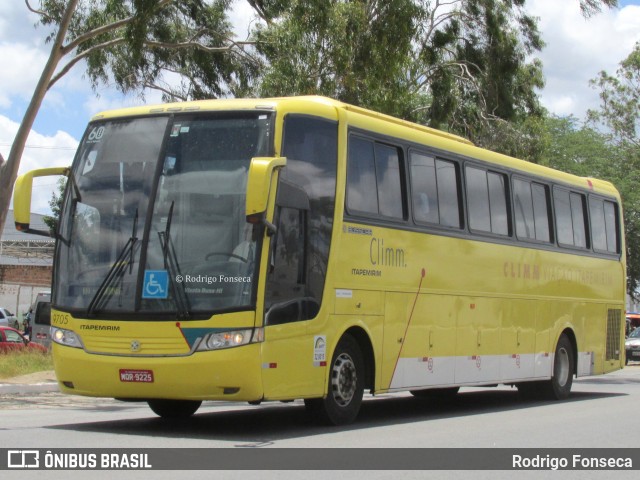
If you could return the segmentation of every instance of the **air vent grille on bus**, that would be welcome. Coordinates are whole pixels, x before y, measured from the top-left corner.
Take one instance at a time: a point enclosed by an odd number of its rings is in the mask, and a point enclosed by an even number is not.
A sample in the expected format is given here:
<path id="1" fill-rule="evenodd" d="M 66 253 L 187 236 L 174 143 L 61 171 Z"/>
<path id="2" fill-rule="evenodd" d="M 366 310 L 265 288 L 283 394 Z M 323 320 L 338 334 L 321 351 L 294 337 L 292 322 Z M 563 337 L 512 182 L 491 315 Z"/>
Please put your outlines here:
<path id="1" fill-rule="evenodd" d="M 608 309 L 607 332 L 606 355 L 606 360 L 620 360 L 620 343 L 621 325 L 622 311 L 619 309 Z"/>

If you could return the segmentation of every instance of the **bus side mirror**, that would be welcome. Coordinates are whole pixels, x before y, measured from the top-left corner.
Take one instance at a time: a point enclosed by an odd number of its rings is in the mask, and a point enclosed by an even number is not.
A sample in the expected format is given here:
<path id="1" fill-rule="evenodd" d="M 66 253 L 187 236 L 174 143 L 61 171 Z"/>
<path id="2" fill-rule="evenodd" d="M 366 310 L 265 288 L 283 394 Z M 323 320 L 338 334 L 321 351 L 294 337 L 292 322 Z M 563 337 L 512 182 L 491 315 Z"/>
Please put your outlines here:
<path id="1" fill-rule="evenodd" d="M 274 171 L 278 168 L 283 168 L 286 164 L 286 158 L 282 157 L 256 157 L 251 160 L 247 181 L 246 204 L 246 216 L 247 222 L 253 224 L 266 223 L 265 217 L 271 190 L 272 180 Z"/>
<path id="2" fill-rule="evenodd" d="M 50 232 L 42 230 L 30 229 L 30 215 L 33 180 L 34 177 L 57 176 L 63 175 L 68 176 L 70 169 L 66 167 L 53 167 L 33 170 L 18 177 L 15 183 L 14 190 L 14 207 L 15 229 L 22 232 L 46 236 L 51 236 Z"/>

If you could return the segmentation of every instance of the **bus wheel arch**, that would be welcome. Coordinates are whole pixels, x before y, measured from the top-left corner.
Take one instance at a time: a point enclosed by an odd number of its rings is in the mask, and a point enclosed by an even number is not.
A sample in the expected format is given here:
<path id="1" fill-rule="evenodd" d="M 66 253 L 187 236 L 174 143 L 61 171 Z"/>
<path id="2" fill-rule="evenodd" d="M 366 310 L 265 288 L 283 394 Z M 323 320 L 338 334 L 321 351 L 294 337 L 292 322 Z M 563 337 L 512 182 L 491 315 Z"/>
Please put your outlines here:
<path id="1" fill-rule="evenodd" d="M 551 378 L 548 380 L 524 382 L 516 384 L 520 395 L 524 399 L 533 399 L 564 400 L 569 396 L 573 382 L 573 378 L 577 373 L 577 343 L 575 334 L 571 328 L 565 328 L 560 334 L 554 346 L 554 353 Z"/>
<path id="2" fill-rule="evenodd" d="M 366 331 L 359 327 L 350 327 L 343 335 L 347 334 L 353 337 L 358 344 L 364 360 L 365 376 L 365 381 L 364 388 L 370 390 L 372 393 L 375 389 L 375 356 L 372 344 L 369 336 Z"/>

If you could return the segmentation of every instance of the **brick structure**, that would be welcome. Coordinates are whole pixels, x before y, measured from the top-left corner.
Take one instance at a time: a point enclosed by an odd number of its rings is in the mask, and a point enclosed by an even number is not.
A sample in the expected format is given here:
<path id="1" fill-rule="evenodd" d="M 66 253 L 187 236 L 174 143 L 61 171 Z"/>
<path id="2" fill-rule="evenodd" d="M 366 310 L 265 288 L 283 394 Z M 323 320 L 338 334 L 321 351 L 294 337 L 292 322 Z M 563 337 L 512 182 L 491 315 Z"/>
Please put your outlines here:
<path id="1" fill-rule="evenodd" d="M 0 265 L 0 285 L 13 284 L 28 286 L 33 286 L 50 287 L 52 279 L 52 270 L 51 266 L 19 265 Z"/>
<path id="2" fill-rule="evenodd" d="M 15 230 L 13 212 L 9 210 L 0 242 L 0 306 L 9 309 L 21 320 L 34 301 L 38 293 L 51 290 L 53 255 L 53 239 L 46 237 L 22 233 Z M 31 219 L 32 228 L 43 230 L 47 229 L 42 220 L 42 215 L 32 214 Z"/>

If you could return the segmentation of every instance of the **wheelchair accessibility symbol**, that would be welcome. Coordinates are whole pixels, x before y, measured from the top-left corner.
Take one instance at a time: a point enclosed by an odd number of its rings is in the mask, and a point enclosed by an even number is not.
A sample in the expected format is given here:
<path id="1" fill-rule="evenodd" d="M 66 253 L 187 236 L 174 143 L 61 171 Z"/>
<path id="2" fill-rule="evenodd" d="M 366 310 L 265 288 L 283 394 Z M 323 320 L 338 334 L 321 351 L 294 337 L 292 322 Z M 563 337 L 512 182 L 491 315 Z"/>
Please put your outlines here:
<path id="1" fill-rule="evenodd" d="M 164 299 L 168 298 L 168 283 L 169 279 L 167 270 L 146 270 L 144 276 L 142 298 L 157 299 Z"/>

